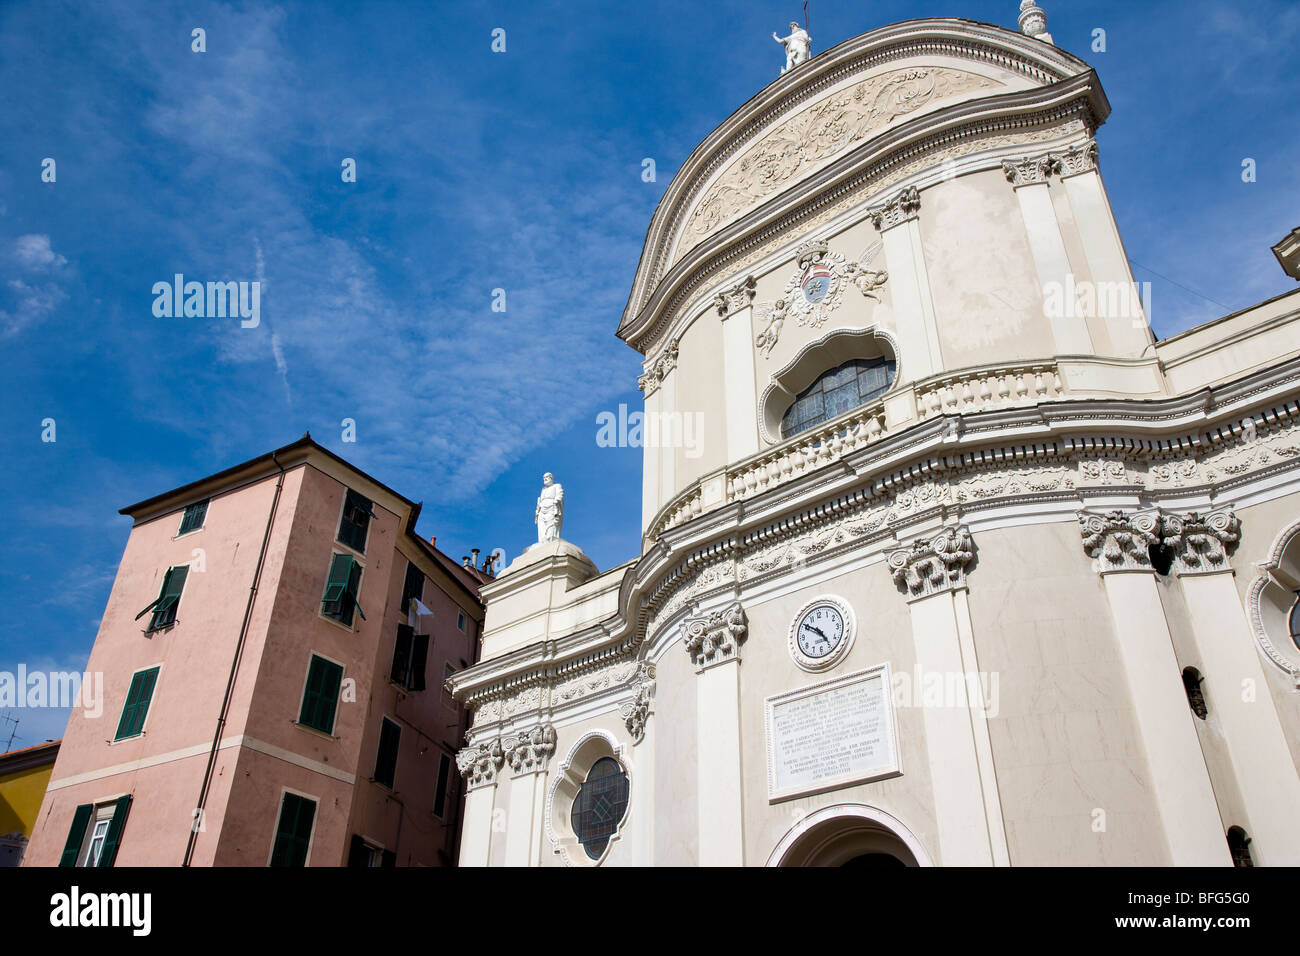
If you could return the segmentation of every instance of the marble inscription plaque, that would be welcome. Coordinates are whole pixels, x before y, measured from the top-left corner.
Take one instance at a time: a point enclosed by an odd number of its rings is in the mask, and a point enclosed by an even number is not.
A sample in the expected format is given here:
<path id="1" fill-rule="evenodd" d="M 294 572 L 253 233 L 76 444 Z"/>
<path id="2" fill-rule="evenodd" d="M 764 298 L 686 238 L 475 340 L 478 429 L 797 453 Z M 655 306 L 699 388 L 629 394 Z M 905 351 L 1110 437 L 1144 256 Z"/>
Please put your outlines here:
<path id="1" fill-rule="evenodd" d="M 766 700 L 766 722 L 769 800 L 776 801 L 898 774 L 899 769 L 890 691 L 891 686 L 888 665 L 879 666 L 771 697 Z"/>

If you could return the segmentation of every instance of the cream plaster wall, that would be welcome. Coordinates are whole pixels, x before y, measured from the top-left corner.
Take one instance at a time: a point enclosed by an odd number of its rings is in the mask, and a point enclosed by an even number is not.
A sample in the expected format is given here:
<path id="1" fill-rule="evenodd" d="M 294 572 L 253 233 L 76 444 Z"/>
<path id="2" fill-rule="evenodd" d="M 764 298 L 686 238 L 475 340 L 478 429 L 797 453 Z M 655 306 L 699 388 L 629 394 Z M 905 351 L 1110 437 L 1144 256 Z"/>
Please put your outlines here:
<path id="1" fill-rule="evenodd" d="M 999 677 L 998 708 L 989 725 L 1012 865 L 1150 865 L 1170 862 L 1158 814 L 1149 791 L 1147 770 L 1100 577 L 1081 547 L 1078 524 L 1062 522 L 976 532 L 977 561 L 969 571 L 969 601 L 980 668 Z M 1105 832 L 1093 831 L 1096 810 L 1105 811 Z"/>

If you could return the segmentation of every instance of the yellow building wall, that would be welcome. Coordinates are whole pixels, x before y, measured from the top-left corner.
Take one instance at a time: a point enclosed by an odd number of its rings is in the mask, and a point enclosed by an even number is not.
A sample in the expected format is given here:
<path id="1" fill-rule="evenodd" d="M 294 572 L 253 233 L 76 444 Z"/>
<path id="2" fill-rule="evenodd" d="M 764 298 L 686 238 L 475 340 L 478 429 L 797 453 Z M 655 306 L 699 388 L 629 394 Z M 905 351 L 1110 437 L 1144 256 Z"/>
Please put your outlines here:
<path id="1" fill-rule="evenodd" d="M 0 835 L 18 832 L 27 837 L 31 836 L 53 768 L 53 762 L 43 766 L 30 768 L 0 776 Z"/>

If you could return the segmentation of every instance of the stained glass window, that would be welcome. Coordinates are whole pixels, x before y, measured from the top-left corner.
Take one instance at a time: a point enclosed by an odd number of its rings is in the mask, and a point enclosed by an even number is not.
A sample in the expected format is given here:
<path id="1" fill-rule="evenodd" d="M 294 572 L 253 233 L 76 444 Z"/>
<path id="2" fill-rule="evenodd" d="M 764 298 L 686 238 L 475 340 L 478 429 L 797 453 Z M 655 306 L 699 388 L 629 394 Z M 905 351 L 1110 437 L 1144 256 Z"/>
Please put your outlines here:
<path id="1" fill-rule="evenodd" d="M 824 373 L 807 389 L 798 395 L 782 419 L 782 438 L 788 438 L 867 403 L 885 392 L 893 383 L 896 366 L 894 360 L 879 358 L 875 359 L 854 359 Z"/>
<path id="2" fill-rule="evenodd" d="M 589 857 L 594 860 L 599 860 L 626 813 L 629 801 L 629 783 L 627 775 L 615 759 L 606 757 L 596 761 L 579 791 L 571 811 L 571 823 L 575 834 Z"/>

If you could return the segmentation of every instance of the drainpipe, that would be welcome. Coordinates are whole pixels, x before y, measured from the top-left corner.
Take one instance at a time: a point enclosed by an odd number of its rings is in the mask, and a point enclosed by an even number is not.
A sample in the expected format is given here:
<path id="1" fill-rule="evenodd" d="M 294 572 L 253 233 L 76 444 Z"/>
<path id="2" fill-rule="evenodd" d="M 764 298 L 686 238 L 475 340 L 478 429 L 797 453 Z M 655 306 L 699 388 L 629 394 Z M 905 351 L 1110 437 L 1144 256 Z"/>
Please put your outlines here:
<path id="1" fill-rule="evenodd" d="M 197 839 L 198 827 L 203 818 L 203 814 L 212 779 L 217 753 L 227 720 L 235 682 L 250 625 L 252 611 L 263 571 L 269 543 L 269 539 L 281 494 L 285 471 L 272 451 L 271 457 L 279 471 L 274 497 L 262 541 L 261 549 L 246 607 L 211 748 L 182 866 L 188 867 L 191 863 Z"/>

